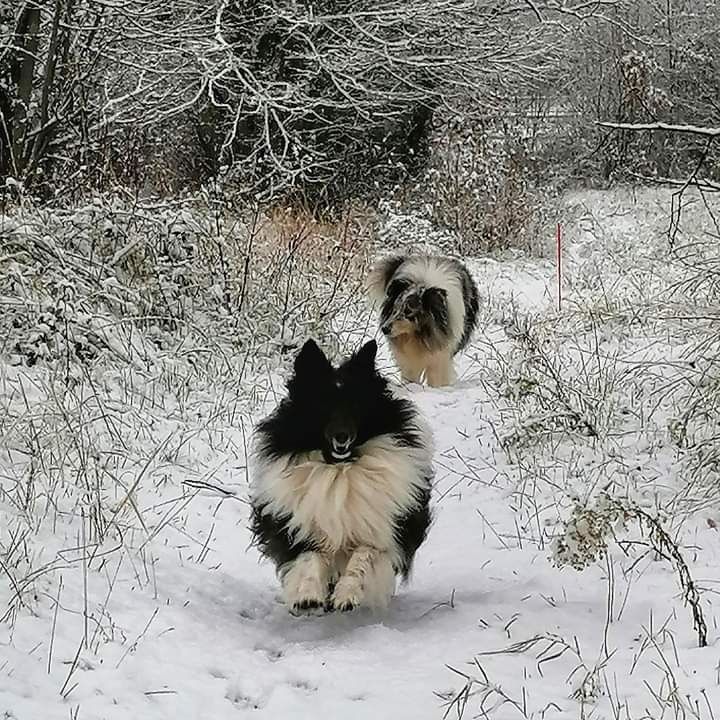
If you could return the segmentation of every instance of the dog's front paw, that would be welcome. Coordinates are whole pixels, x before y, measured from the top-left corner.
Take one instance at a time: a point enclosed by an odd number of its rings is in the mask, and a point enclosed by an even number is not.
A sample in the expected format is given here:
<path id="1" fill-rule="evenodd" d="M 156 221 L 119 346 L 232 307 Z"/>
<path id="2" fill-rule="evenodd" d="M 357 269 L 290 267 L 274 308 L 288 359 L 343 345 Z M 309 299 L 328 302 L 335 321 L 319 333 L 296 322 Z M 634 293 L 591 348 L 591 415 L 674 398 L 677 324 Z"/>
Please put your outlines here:
<path id="1" fill-rule="evenodd" d="M 315 614 L 323 611 L 328 591 L 327 585 L 321 577 L 311 572 L 292 572 L 286 576 L 284 584 L 284 599 L 291 613 L 298 615 L 303 614 Z"/>
<path id="2" fill-rule="evenodd" d="M 294 592 L 286 593 L 286 601 L 292 613 L 297 615 L 304 614 L 314 614 L 322 612 L 324 609 L 326 598 L 324 589 L 319 583 L 311 582 L 302 583 Z"/>
<path id="3" fill-rule="evenodd" d="M 361 581 L 353 577 L 343 578 L 338 582 L 332 595 L 330 604 L 333 610 L 344 612 L 351 611 L 360 605 L 364 598 L 364 593 Z"/>
<path id="4" fill-rule="evenodd" d="M 313 598 L 307 598 L 293 602 L 290 608 L 290 613 L 297 616 L 302 615 L 310 615 L 323 614 L 325 611 L 325 601 L 319 601 Z"/>

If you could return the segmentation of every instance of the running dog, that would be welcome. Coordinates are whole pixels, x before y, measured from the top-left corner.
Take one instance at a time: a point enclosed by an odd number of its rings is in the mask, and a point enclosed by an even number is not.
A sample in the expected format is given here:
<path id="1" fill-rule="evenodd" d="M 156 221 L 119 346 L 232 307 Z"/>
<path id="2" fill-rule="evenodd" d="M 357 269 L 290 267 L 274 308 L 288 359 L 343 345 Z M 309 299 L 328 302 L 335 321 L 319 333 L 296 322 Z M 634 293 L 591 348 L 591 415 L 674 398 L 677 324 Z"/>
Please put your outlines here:
<path id="1" fill-rule="evenodd" d="M 260 423 L 255 434 L 252 494 L 252 532 L 261 554 L 274 561 L 281 583 L 285 603 L 294 614 L 321 609 L 347 611 L 359 606 L 386 608 L 394 591 L 397 576 L 408 577 L 416 551 L 425 539 L 431 521 L 432 441 L 413 403 L 394 396 L 375 366 L 377 343 L 372 340 L 338 367 L 334 367 L 314 341 L 309 339 L 296 357 L 287 395 L 272 414 Z"/>

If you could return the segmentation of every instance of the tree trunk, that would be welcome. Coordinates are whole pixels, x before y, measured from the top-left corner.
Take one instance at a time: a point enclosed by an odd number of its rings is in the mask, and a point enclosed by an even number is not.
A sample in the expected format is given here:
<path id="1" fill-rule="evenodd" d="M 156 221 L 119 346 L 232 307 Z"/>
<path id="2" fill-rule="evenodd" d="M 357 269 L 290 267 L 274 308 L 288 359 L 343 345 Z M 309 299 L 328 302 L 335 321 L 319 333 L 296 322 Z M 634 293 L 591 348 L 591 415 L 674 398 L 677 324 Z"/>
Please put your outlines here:
<path id="1" fill-rule="evenodd" d="M 14 112 L 12 118 L 10 132 L 12 139 L 12 168 L 16 175 L 22 175 L 27 158 L 26 151 L 26 139 L 29 128 L 29 110 L 36 70 L 37 54 L 39 43 L 40 9 L 34 6 L 25 5 L 20 14 L 14 35 L 15 57 L 11 60 L 10 73 L 16 92 Z"/>

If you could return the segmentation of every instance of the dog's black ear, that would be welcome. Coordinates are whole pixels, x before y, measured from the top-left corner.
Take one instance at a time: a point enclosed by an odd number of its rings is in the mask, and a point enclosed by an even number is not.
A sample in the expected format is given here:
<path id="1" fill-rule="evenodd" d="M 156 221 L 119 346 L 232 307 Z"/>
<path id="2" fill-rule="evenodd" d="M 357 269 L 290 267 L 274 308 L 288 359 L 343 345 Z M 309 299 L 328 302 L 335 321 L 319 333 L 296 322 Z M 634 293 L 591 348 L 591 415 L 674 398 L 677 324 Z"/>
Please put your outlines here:
<path id="1" fill-rule="evenodd" d="M 445 289 L 436 287 L 431 287 L 424 290 L 422 297 L 422 302 L 425 309 L 430 310 L 445 308 L 447 305 L 447 292 Z"/>
<path id="2" fill-rule="evenodd" d="M 360 366 L 371 370 L 375 370 L 375 361 L 378 347 L 377 342 L 373 339 L 368 342 L 360 348 L 354 356 L 353 361 Z"/>
<path id="3" fill-rule="evenodd" d="M 331 365 L 324 353 L 313 339 L 308 339 L 303 346 L 297 356 L 294 363 L 294 368 L 296 375 L 308 373 L 324 372 L 331 369 Z"/>
<path id="4" fill-rule="evenodd" d="M 422 303 L 424 310 L 432 316 L 435 325 L 438 331 L 447 334 L 449 329 L 449 312 L 447 300 L 447 293 L 443 288 L 432 287 L 427 289 L 423 292 Z"/>

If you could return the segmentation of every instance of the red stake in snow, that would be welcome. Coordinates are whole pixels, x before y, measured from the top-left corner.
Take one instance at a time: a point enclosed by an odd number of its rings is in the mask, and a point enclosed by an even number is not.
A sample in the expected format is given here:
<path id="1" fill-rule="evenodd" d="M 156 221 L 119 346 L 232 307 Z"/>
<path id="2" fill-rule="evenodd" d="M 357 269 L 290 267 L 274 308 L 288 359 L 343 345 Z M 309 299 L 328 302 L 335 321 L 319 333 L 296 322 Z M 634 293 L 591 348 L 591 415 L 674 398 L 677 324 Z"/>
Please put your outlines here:
<path id="1" fill-rule="evenodd" d="M 557 225 L 556 236 L 556 253 L 557 275 L 557 307 L 559 313 L 561 311 L 562 293 L 562 240 L 561 225 L 558 221 Z"/>

